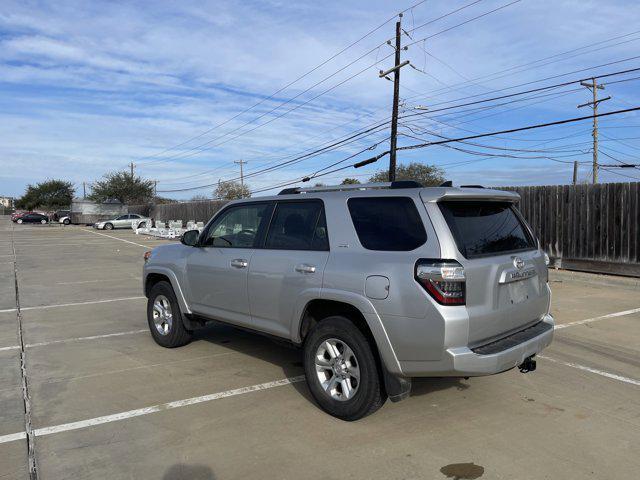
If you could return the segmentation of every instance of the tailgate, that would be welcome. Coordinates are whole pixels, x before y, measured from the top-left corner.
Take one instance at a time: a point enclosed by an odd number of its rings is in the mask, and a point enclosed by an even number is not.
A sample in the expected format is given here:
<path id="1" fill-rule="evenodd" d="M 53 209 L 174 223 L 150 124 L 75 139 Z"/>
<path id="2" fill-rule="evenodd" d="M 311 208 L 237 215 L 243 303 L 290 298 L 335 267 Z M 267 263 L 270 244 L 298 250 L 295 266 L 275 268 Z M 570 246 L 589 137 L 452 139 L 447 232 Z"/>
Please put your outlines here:
<path id="1" fill-rule="evenodd" d="M 469 318 L 469 345 L 473 347 L 510 334 L 536 322 L 547 312 L 549 303 L 549 291 L 547 287 L 547 269 L 543 253 L 537 247 L 537 242 L 511 202 L 497 199 L 464 199 L 448 200 L 438 201 L 439 208 L 449 229 L 449 233 L 459 252 L 457 260 L 464 266 L 466 278 L 466 306 Z"/>

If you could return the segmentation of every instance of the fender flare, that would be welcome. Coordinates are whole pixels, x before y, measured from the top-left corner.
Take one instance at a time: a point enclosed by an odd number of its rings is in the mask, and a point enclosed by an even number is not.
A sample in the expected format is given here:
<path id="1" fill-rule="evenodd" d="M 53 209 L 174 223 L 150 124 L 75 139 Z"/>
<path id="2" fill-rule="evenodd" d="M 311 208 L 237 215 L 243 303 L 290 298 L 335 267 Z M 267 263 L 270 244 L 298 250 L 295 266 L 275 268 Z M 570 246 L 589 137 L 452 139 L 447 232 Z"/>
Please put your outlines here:
<path id="1" fill-rule="evenodd" d="M 143 291 L 146 296 L 146 289 L 147 279 L 150 274 L 159 274 L 168 278 L 176 296 L 182 313 L 185 314 L 190 314 L 192 313 L 185 298 L 176 274 L 169 268 L 157 266 L 146 267 L 144 272 Z"/>
<path id="2" fill-rule="evenodd" d="M 351 292 L 323 288 L 320 297 L 315 299 L 336 301 L 348 304 L 357 309 L 362 315 L 374 337 L 379 354 L 384 365 L 391 374 L 402 375 L 402 370 L 394 349 L 387 334 L 386 330 L 381 319 L 372 303 L 364 296 Z M 307 306 L 314 299 L 306 299 L 303 305 L 298 305 L 296 309 L 297 314 L 292 325 L 292 340 L 296 343 L 301 343 L 300 329 Z"/>

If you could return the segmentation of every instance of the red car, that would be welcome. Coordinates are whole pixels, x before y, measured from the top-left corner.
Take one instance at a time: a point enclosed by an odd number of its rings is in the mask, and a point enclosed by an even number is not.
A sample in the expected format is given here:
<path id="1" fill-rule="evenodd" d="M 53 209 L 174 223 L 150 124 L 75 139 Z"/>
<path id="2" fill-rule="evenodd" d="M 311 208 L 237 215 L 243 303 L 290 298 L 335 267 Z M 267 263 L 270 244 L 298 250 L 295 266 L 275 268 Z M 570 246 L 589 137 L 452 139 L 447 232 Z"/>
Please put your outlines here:
<path id="1" fill-rule="evenodd" d="M 15 222 L 20 217 L 29 213 L 34 213 L 32 212 L 13 212 L 15 213 L 11 214 L 11 220 Z"/>

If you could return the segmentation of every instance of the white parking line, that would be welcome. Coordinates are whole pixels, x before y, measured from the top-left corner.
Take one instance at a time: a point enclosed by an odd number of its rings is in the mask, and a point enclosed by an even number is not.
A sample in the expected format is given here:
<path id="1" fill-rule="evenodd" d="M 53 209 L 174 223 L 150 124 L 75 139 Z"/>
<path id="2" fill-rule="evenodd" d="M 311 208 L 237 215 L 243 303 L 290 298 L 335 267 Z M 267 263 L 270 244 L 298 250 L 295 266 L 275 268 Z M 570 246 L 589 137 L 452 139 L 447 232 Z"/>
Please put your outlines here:
<path id="1" fill-rule="evenodd" d="M 562 329 L 567 328 L 572 326 L 585 324 L 600 320 L 617 317 L 629 315 L 640 312 L 640 308 L 632 309 L 613 313 L 587 319 L 571 322 L 564 324 L 556 325 L 554 329 Z"/>
<path id="2" fill-rule="evenodd" d="M 150 331 L 147 329 L 138 329 L 140 330 L 135 330 L 108 334 L 80 337 L 42 342 L 35 343 L 31 344 L 26 344 L 24 348 L 31 348 L 51 345 L 65 343 L 81 341 L 107 338 L 128 335 L 143 333 Z M 14 346 L 1 347 L 0 352 L 10 350 L 18 349 L 21 347 L 18 345 L 12 345 Z"/>
<path id="3" fill-rule="evenodd" d="M 81 230 L 81 231 L 94 234 L 103 236 L 117 240 L 131 244 L 145 248 L 153 248 L 150 246 L 141 244 L 127 240 L 99 232 L 96 232 L 92 230 L 86 230 L 85 229 Z"/>
<path id="4" fill-rule="evenodd" d="M 34 434 L 36 437 L 80 429 L 128 419 L 167 410 L 174 409 L 244 394 L 260 391 L 292 384 L 304 380 L 304 376 L 297 376 L 264 383 L 186 399 L 170 402 L 118 413 L 44 428 L 34 429 Z M 24 433 L 16 433 L 7 435 L 0 436 L 0 444 L 9 442 L 25 438 Z"/>
<path id="5" fill-rule="evenodd" d="M 37 310 L 44 309 L 63 307 L 86 305 L 108 303 L 122 301 L 134 300 L 143 299 L 147 297 L 141 296 L 136 296 L 134 297 L 126 297 L 111 299 L 91 301 L 60 304 L 46 305 L 42 306 L 22 307 L 21 311 Z M 0 313 L 13 312 L 17 310 L 15 307 L 10 309 L 0 310 Z"/>
<path id="6" fill-rule="evenodd" d="M 536 358 L 539 358 L 563 365 L 599 375 L 608 378 L 638 386 L 640 386 L 640 380 L 637 380 L 619 375 L 596 369 L 582 365 L 569 362 L 566 362 L 542 355 L 537 355 Z"/>

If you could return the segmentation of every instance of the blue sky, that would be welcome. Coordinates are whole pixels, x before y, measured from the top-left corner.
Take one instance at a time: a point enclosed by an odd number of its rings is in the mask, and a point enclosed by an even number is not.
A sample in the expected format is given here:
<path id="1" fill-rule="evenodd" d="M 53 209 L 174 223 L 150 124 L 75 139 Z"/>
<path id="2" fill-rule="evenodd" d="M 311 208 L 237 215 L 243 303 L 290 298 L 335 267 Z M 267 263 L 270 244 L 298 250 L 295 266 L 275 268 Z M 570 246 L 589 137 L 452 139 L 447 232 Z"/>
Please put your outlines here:
<path id="1" fill-rule="evenodd" d="M 28 184 L 51 178 L 69 179 L 82 191 L 82 182 L 91 182 L 107 172 L 124 168 L 133 160 L 140 175 L 157 180 L 159 192 L 197 187 L 238 176 L 237 159 L 245 159 L 248 174 L 344 136 L 390 116 L 392 84 L 378 77 L 377 70 L 391 66 L 391 48 L 382 43 L 394 34 L 391 21 L 345 52 L 276 95 L 271 95 L 416 1 L 240 2 L 15 2 L 3 0 L 0 13 L 0 194 L 20 196 Z M 640 57 L 599 68 L 592 67 L 633 57 L 640 53 L 640 7 L 636 1 L 522 1 L 421 42 L 425 38 L 506 4 L 510 0 L 485 0 L 423 27 L 415 28 L 472 1 L 427 1 L 405 13 L 402 23 L 413 39 L 403 35 L 403 43 L 417 42 L 401 54 L 417 68 L 403 68 L 401 94 L 405 114 L 417 113 L 416 106 L 436 108 L 473 100 L 583 77 L 640 67 Z M 400 163 L 418 161 L 441 166 L 455 183 L 480 183 L 488 185 L 555 184 L 570 182 L 573 160 L 580 160 L 580 181 L 589 181 L 590 121 L 478 140 L 482 146 L 458 145 L 467 152 L 439 146 L 398 154 Z M 405 120 L 401 133 L 432 140 L 431 132 L 450 138 L 589 114 L 576 106 L 589 100 L 589 90 L 570 85 L 547 96 L 481 110 L 455 109 Z M 256 191 L 313 173 L 378 142 L 375 153 L 385 150 L 386 129 L 340 149 L 246 180 Z M 617 163 L 602 153 L 629 163 L 640 156 L 640 115 L 632 113 L 601 119 L 601 162 Z M 609 84 L 601 94 L 613 97 L 600 105 L 601 112 L 640 105 L 640 80 Z M 318 181 L 334 183 L 347 176 L 365 177 L 386 164 L 386 157 L 373 166 L 320 177 Z M 635 181 L 619 173 L 640 178 L 640 170 L 617 169 L 618 175 L 602 170 L 601 181 Z M 180 199 L 212 194 L 212 187 L 161 194 Z M 495 93 L 490 92 L 582 69 L 582 72 Z M 529 158 L 502 158 L 471 155 L 469 150 L 510 155 Z M 363 58 L 315 87 L 310 87 L 359 58 Z M 604 81 L 631 79 L 640 75 L 636 72 Z M 416 139 L 401 135 L 400 145 L 416 143 Z M 515 67 L 574 50 L 530 66 Z M 245 113 L 241 112 L 262 100 L 261 104 Z M 342 165 L 368 157 L 363 154 Z"/>

